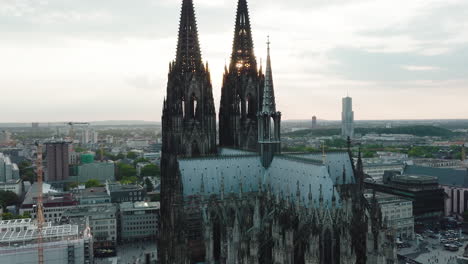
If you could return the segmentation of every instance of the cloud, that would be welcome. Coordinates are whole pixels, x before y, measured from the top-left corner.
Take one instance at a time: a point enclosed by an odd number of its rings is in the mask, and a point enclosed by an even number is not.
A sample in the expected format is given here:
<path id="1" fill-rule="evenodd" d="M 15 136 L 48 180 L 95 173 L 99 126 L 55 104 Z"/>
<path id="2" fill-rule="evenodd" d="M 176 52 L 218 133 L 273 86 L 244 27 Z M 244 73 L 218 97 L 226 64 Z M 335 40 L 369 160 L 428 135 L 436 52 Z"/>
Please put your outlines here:
<path id="1" fill-rule="evenodd" d="M 436 71 L 441 69 L 439 67 L 429 66 L 422 66 L 410 65 L 406 65 L 404 66 L 400 66 L 404 69 L 410 71 Z"/>
<path id="2" fill-rule="evenodd" d="M 441 98 L 446 99 L 443 115 L 447 117 L 462 117 L 466 115 L 460 108 L 466 100 L 465 89 L 468 82 L 468 2 L 464 0 L 314 0 L 249 0 L 249 6 L 257 59 L 266 57 L 266 36 L 271 35 L 273 67 L 278 104 L 286 119 L 304 119 L 315 113 L 322 118 L 340 119 L 340 99 L 349 89 L 355 99 L 358 118 L 403 118 L 407 115 L 424 118 L 438 115 L 431 105 L 439 105 Z M 20 103 L 7 101 L 0 104 L 0 111 L 11 113 L 10 119 L 27 121 L 59 118 L 59 113 L 50 109 L 61 108 L 60 117 L 67 115 L 66 121 L 81 118 L 88 113 L 91 119 L 136 119 L 159 120 L 162 99 L 166 93 L 168 62 L 174 60 L 181 0 L 1 0 L 0 5 L 0 87 L 7 87 L 5 96 L 13 98 L 19 90 L 28 96 Z M 232 45 L 236 0 L 195 0 L 195 5 L 203 58 L 210 63 L 215 101 L 219 102 L 222 74 L 225 60 L 229 61 Z M 43 98 L 44 111 L 31 111 L 36 98 Z M 419 112 L 412 113 L 408 105 L 411 100 L 418 102 Z M 60 99 L 61 93 L 66 93 L 68 102 L 63 104 Z M 92 114 L 79 110 L 80 106 L 93 110 Z M 385 103 L 377 105 L 381 98 L 385 98 Z M 432 92 L 420 94 L 424 89 Z M 28 109 L 29 114 L 21 114 Z"/>
<path id="3" fill-rule="evenodd" d="M 126 78 L 126 83 L 138 89 L 154 91 L 155 89 L 158 85 L 159 84 L 164 81 L 163 78 L 145 75 L 137 75 L 139 76 L 134 76 Z"/>

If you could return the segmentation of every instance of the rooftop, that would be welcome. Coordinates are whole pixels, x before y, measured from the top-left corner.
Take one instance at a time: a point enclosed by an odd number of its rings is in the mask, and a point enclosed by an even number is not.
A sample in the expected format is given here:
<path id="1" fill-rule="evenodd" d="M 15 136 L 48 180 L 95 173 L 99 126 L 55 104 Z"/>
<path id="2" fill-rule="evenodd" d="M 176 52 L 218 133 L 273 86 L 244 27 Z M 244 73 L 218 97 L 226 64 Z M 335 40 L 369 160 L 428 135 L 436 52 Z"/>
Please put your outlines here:
<path id="1" fill-rule="evenodd" d="M 94 187 L 90 188 L 82 189 L 78 190 L 74 190 L 74 192 L 84 197 L 97 196 L 108 196 L 107 192 L 105 187 Z"/>
<path id="2" fill-rule="evenodd" d="M 110 192 L 130 191 L 134 190 L 136 191 L 143 190 L 143 187 L 139 185 L 127 184 L 129 185 L 123 185 L 119 183 L 108 183 L 107 181 L 106 185 L 106 189 L 107 187 Z"/>
<path id="3" fill-rule="evenodd" d="M 120 209 L 123 210 L 132 210 L 151 209 L 159 209 L 160 207 L 160 203 L 158 202 L 133 202 L 135 203 L 129 202 L 125 202 L 120 204 Z"/>
<path id="4" fill-rule="evenodd" d="M 463 187 L 468 187 L 468 170 L 466 169 L 437 168 L 430 167 L 416 166 L 406 166 L 404 170 L 404 174 L 419 175 L 436 177 L 440 185 L 447 185 Z"/>
<path id="5" fill-rule="evenodd" d="M 343 171 L 346 171 L 346 183 L 354 182 L 354 175 L 348 153 L 332 153 L 327 155 L 324 164 L 322 154 L 309 154 L 279 155 L 275 156 L 270 167 L 266 169 L 262 166 L 259 155 L 251 155 L 215 156 L 202 158 L 180 159 L 179 164 L 184 189 L 183 194 L 187 197 L 199 195 L 216 195 L 246 192 L 256 192 L 263 188 L 270 188 L 277 195 L 291 195 L 292 200 L 296 200 L 296 195 L 299 190 L 301 202 L 307 201 L 309 192 L 311 192 L 314 200 L 318 201 L 321 193 L 325 202 L 331 203 L 334 185 L 343 183 Z M 335 193 L 338 202 L 340 197 Z"/>
<path id="6" fill-rule="evenodd" d="M 51 187 L 51 185 L 43 182 L 43 202 L 44 206 L 52 205 L 57 204 L 65 204 L 63 203 L 72 204 L 76 202 L 71 193 L 61 193 Z M 36 204 L 36 200 L 38 196 L 39 187 L 36 181 L 31 187 L 26 195 L 22 205 L 22 207 L 28 207 Z"/>
<path id="7" fill-rule="evenodd" d="M 398 175 L 400 176 L 395 176 L 392 181 L 395 182 L 410 184 L 437 184 L 438 182 L 436 177 L 427 176 L 421 175 Z"/>
<path id="8" fill-rule="evenodd" d="M 380 204 L 395 203 L 400 202 L 404 202 L 411 201 L 411 200 L 403 198 L 403 197 L 391 194 L 380 192 L 376 192 L 376 198 L 379 203 Z M 372 199 L 373 195 L 373 192 L 369 190 L 363 195 L 368 199 Z"/>
<path id="9" fill-rule="evenodd" d="M 32 224 L 24 228 L 12 230 L 13 229 L 9 229 L 5 232 L 0 232 L 0 244 L 5 243 L 21 243 L 30 241 L 33 242 L 38 239 L 39 233 L 36 224 Z M 78 236 L 78 226 L 74 225 L 67 225 L 53 226 L 49 223 L 43 227 L 42 234 L 44 241 L 57 240 L 64 240 L 71 236 Z M 8 225 L 1 227 L 8 227 Z"/>
<path id="10" fill-rule="evenodd" d="M 115 206 L 111 204 L 98 204 L 100 205 L 86 206 L 79 206 L 67 209 L 64 214 L 65 215 L 71 217 L 77 216 L 90 215 L 102 213 L 110 213 L 114 214 L 117 210 Z"/>

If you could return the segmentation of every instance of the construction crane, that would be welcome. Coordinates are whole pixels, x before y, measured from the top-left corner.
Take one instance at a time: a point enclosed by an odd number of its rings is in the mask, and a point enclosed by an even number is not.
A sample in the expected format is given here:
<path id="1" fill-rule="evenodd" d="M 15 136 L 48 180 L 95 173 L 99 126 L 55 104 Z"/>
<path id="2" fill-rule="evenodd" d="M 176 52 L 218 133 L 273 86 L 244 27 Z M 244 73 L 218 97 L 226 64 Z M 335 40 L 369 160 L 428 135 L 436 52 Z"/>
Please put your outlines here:
<path id="1" fill-rule="evenodd" d="M 37 169 L 37 174 L 38 194 L 36 206 L 36 215 L 38 231 L 38 264 L 44 264 L 43 235 L 43 226 L 44 222 L 43 205 L 43 178 L 42 155 L 42 146 L 40 143 L 36 143 L 37 151 L 37 157 L 36 161 Z"/>
<path id="2" fill-rule="evenodd" d="M 74 130 L 74 125 L 88 125 L 89 127 L 89 123 L 87 122 L 66 122 L 68 123 L 64 123 L 70 126 L 70 130 L 69 135 L 72 141 L 74 140 L 74 135 L 75 137 Z"/>

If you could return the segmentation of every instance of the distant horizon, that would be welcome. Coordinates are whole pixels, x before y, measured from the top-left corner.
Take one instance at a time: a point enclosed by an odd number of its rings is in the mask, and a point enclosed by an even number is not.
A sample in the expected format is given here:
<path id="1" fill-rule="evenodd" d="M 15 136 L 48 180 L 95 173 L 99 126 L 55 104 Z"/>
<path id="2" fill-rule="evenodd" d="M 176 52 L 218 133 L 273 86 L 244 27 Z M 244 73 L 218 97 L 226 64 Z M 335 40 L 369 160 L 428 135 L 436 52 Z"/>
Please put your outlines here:
<path id="1" fill-rule="evenodd" d="M 9 124 L 15 124 L 30 125 L 34 123 L 39 123 L 40 125 L 49 124 L 62 124 L 66 127 L 68 122 L 77 122 L 100 123 L 157 123 L 161 123 L 161 121 L 142 120 L 120 120 L 116 119 L 114 120 L 95 120 L 91 121 L 87 120 L 62 121 L 42 121 L 38 122 L 34 121 L 28 122 L 0 122 L 0 125 Z M 444 121 L 467 121 L 468 123 L 468 118 L 464 119 L 456 118 L 438 119 L 437 118 L 433 119 L 362 119 L 354 120 L 354 122 L 392 122 L 399 121 L 408 122 L 413 121 L 417 122 Z M 311 122 L 312 117 L 309 119 L 285 119 L 281 122 Z M 341 120 L 326 119 L 322 119 L 318 118 L 317 121 L 332 122 L 341 122 Z"/>

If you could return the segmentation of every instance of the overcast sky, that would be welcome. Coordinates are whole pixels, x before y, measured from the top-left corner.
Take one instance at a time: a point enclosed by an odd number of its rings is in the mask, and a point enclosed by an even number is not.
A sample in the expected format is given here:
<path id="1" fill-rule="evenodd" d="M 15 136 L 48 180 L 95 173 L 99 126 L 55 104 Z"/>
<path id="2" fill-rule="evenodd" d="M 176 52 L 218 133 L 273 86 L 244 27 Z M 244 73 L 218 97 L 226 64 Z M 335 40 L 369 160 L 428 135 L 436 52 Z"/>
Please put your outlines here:
<path id="1" fill-rule="evenodd" d="M 257 58 L 266 58 L 266 36 L 271 35 L 273 69 L 278 109 L 283 112 L 284 119 L 308 119 L 314 114 L 320 119 L 340 119 L 341 98 L 348 93 L 354 98 L 355 119 L 468 118 L 468 0 L 249 0 L 250 12 Z M 175 56 L 181 0 L 0 0 L 0 122 L 128 120 L 159 121 L 167 82 L 168 64 Z M 194 0 L 204 61 L 209 61 L 212 74 L 214 95 L 218 109 L 223 66 L 230 56 L 237 0 Z"/>

